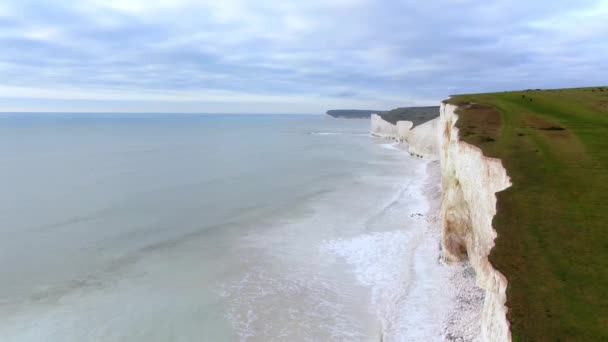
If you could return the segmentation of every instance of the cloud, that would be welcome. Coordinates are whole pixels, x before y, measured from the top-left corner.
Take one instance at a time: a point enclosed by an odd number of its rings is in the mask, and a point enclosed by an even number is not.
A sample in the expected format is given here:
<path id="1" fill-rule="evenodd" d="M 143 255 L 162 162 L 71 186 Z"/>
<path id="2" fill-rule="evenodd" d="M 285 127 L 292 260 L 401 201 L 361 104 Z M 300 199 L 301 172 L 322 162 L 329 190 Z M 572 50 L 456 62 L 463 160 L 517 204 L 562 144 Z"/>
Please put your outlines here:
<path id="1" fill-rule="evenodd" d="M 115 109 L 122 103 L 143 111 L 157 109 L 156 102 L 189 103 L 188 109 L 203 112 L 211 108 L 232 112 L 246 104 L 281 112 L 324 112 L 325 106 L 382 108 L 415 103 L 434 103 L 453 93 L 474 92 L 523 88 L 562 87 L 600 84 L 608 78 L 608 71 L 602 58 L 608 53 L 604 38 L 608 32 L 608 5 L 601 1 L 572 2 L 567 0 L 527 2 L 499 1 L 484 3 L 472 0 L 429 2 L 412 1 L 318 0 L 299 2 L 229 0 L 218 1 L 168 0 L 86 0 L 75 3 L 66 1 L 9 0 L 0 4 L 0 44 L 4 47 L 0 59 L 0 110 L 17 110 L 20 102 L 37 98 L 40 106 L 61 106 L 62 110 L 69 109 L 69 100 L 79 101 L 79 109 L 88 104 L 97 109 Z"/>

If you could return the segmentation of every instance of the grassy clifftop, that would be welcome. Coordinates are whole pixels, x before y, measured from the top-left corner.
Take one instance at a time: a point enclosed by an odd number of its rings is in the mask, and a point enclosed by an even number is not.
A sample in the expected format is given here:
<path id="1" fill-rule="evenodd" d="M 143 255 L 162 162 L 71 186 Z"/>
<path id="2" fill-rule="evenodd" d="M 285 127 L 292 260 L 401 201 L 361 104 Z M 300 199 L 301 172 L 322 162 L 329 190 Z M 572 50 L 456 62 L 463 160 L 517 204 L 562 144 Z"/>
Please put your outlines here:
<path id="1" fill-rule="evenodd" d="M 412 121 L 415 126 L 435 118 L 439 116 L 439 106 L 432 106 L 428 107 L 401 107 L 388 111 L 366 110 L 354 110 L 350 109 L 344 110 L 328 110 L 326 114 L 336 118 L 367 118 L 371 117 L 371 114 L 378 114 L 385 120 L 395 125 L 398 121 Z"/>
<path id="2" fill-rule="evenodd" d="M 416 126 L 425 122 L 433 119 L 439 116 L 439 106 L 429 106 L 425 107 L 402 107 L 391 110 L 387 112 L 379 113 L 379 114 L 384 120 L 389 122 L 395 124 L 399 121 L 411 121 Z"/>
<path id="3" fill-rule="evenodd" d="M 460 106 L 458 126 L 462 140 L 481 147 L 485 155 L 500 158 L 513 182 L 513 186 L 498 194 L 498 213 L 492 222 L 499 235 L 490 257 L 492 264 L 510 280 L 507 295 L 508 316 L 515 341 L 608 341 L 608 87 L 523 91 L 453 96 L 448 102 Z"/>
<path id="4" fill-rule="evenodd" d="M 384 112 L 385 111 L 371 110 L 362 110 L 346 109 L 341 110 L 327 110 L 326 114 L 336 118 L 370 118 L 371 114 Z"/>

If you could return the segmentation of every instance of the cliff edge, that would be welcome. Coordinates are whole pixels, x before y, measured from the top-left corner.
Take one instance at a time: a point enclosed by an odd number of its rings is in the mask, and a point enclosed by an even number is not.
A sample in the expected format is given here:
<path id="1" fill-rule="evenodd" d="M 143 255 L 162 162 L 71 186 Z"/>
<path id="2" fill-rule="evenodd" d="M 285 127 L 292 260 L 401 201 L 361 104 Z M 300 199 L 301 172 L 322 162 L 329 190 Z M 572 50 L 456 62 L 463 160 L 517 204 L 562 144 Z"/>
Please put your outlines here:
<path id="1" fill-rule="evenodd" d="M 608 86 L 596 87 L 514 91 L 494 93 L 455 95 L 447 102 L 458 107 L 458 126 L 460 140 L 480 148 L 485 156 L 499 159 L 510 177 L 513 185 L 497 194 L 497 211 L 492 223 L 497 235 L 489 259 L 492 265 L 509 280 L 507 292 L 507 316 L 514 341 L 608 341 L 608 247 L 608 138 Z"/>
<path id="2" fill-rule="evenodd" d="M 581 88 L 513 91 L 494 93 L 455 95 L 442 105 L 439 119 L 416 127 L 406 122 L 389 123 L 378 117 L 372 119 L 371 133 L 407 143 L 413 155 L 441 160 L 442 184 L 442 254 L 447 261 L 468 259 L 477 272 L 477 283 L 487 291 L 482 316 L 482 338 L 486 341 L 502 341 L 511 339 L 521 341 L 608 341 L 608 298 L 605 294 L 608 280 L 608 153 L 608 86 Z"/>
<path id="3" fill-rule="evenodd" d="M 507 319 L 506 298 L 507 278 L 496 270 L 488 260 L 497 235 L 492 225 L 492 221 L 496 213 L 496 193 L 505 189 L 511 185 L 510 180 L 500 160 L 486 157 L 479 148 L 460 140 L 459 130 L 455 126 L 459 116 L 455 113 L 457 107 L 449 104 L 443 104 L 436 132 L 442 176 L 442 200 L 441 204 L 442 236 L 441 244 L 444 257 L 447 261 L 459 261 L 468 259 L 476 272 L 478 285 L 486 291 L 482 313 L 481 336 L 482 341 L 511 341 L 511 336 Z"/>
<path id="4" fill-rule="evenodd" d="M 496 212 L 496 193 L 510 186 L 509 178 L 500 160 L 484 156 L 479 148 L 460 140 L 458 128 L 454 126 L 459 117 L 455 112 L 458 107 L 448 104 L 442 104 L 439 117 L 414 127 L 413 122 L 399 121 L 394 124 L 386 121 L 378 115 L 371 115 L 371 134 L 407 143 L 410 154 L 420 157 L 441 160 L 442 196 L 440 216 L 442 224 L 441 244 L 444 260 L 452 262 L 468 259 L 476 272 L 478 285 L 486 291 L 483 307 L 480 338 L 484 341 L 511 341 L 505 306 L 506 298 L 507 279 L 491 265 L 488 259 L 497 234 L 492 227 L 492 220 Z"/>

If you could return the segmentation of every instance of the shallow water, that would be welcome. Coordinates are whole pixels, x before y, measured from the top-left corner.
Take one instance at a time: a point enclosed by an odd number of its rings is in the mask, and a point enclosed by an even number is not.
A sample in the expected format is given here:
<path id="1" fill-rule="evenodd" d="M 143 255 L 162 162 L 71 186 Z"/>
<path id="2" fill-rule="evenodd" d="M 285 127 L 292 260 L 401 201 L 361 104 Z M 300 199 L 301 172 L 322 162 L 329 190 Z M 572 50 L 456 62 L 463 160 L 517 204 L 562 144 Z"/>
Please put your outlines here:
<path id="1" fill-rule="evenodd" d="M 199 340 L 284 341 L 355 340 L 368 341 L 405 339 L 423 309 L 408 306 L 417 248 L 425 238 L 427 202 L 422 192 L 427 162 L 413 158 L 386 141 L 368 136 L 368 120 L 339 120 L 318 116 L 229 115 L 213 116 L 173 115 L 136 116 L 105 115 L 40 115 L 0 116 L 0 274 L 0 341 L 186 341 Z M 435 323 L 421 326 L 437 330 Z"/>

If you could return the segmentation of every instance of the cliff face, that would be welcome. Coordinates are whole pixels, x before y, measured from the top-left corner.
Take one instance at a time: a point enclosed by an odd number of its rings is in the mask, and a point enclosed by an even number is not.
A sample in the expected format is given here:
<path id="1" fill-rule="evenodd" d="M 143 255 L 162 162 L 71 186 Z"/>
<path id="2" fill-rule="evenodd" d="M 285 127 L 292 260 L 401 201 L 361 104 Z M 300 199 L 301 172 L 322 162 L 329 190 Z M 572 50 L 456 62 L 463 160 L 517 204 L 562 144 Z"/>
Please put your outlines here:
<path id="1" fill-rule="evenodd" d="M 439 143 L 437 139 L 437 133 L 439 129 L 440 122 L 440 118 L 436 118 L 415 127 L 407 132 L 405 141 L 409 144 L 409 152 L 416 155 L 431 159 L 439 159 Z"/>
<path id="2" fill-rule="evenodd" d="M 485 157 L 479 148 L 459 140 L 458 129 L 454 126 L 458 117 L 455 113 L 456 107 L 451 105 L 442 105 L 437 132 L 442 176 L 442 202 L 441 207 L 442 229 L 442 248 L 445 259 L 449 261 L 458 261 L 468 257 L 476 272 L 478 285 L 486 291 L 482 315 L 481 332 L 483 341 L 511 341 L 505 306 L 506 298 L 507 279 L 490 264 L 488 257 L 497 234 L 492 227 L 492 220 L 496 212 L 496 192 L 503 190 L 511 185 L 509 178 L 499 159 Z"/>
<path id="3" fill-rule="evenodd" d="M 371 127 L 370 131 L 372 135 L 380 137 L 387 138 L 403 143 L 408 143 L 408 148 L 410 153 L 418 156 L 436 160 L 439 158 L 438 142 L 436 133 L 438 129 L 439 117 L 414 127 L 412 121 L 399 121 L 395 124 L 385 121 L 379 114 L 372 114 L 371 121 Z"/>
<path id="4" fill-rule="evenodd" d="M 382 119 L 380 115 L 376 114 L 371 114 L 371 134 L 380 137 L 398 139 L 397 129 L 396 125 L 393 124 Z"/>
<path id="5" fill-rule="evenodd" d="M 482 315 L 481 341 L 510 341 L 511 337 L 505 308 L 507 279 L 490 264 L 488 257 L 497 234 L 492 227 L 492 220 L 496 212 L 496 193 L 510 186 L 510 181 L 500 160 L 484 156 L 479 148 L 461 141 L 455 124 L 458 117 L 455 113 L 456 107 L 448 104 L 443 104 L 440 109 L 440 117 L 413 128 L 411 124 L 399 122 L 395 126 L 377 116 L 372 116 L 371 133 L 378 136 L 389 138 L 408 143 L 410 153 L 423 157 L 440 160 L 442 177 L 442 199 L 441 208 L 442 232 L 441 243 L 444 259 L 448 261 L 458 261 L 468 259 L 476 272 L 478 285 L 486 291 Z"/>

